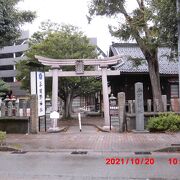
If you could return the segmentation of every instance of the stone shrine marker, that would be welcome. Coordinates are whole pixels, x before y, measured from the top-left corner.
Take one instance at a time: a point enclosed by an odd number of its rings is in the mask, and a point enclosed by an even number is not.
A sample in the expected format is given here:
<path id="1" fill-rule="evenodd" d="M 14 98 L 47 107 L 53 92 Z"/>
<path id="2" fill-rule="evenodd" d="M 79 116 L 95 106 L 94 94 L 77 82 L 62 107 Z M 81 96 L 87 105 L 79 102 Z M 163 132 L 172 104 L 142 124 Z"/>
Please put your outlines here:
<path id="1" fill-rule="evenodd" d="M 139 82 L 135 84 L 135 105 L 136 121 L 136 131 L 144 131 L 144 106 L 143 91 L 143 84 Z"/>
<path id="2" fill-rule="evenodd" d="M 124 127 L 125 115 L 125 93 L 124 92 L 120 92 L 119 94 L 118 92 L 118 99 L 119 113 L 119 120 L 120 122 L 119 131 L 122 132 L 124 131 Z"/>

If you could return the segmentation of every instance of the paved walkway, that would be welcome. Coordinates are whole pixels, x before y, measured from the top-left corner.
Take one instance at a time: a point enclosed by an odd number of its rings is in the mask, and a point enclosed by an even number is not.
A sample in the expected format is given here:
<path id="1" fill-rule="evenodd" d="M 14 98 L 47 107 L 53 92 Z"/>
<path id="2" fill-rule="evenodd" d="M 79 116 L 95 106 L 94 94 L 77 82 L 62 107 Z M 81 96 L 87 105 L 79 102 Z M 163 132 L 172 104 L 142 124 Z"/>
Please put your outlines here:
<path id="1" fill-rule="evenodd" d="M 16 147 L 20 147 L 22 150 L 31 151 L 54 151 L 79 150 L 100 151 L 109 152 L 107 151 L 116 152 L 124 152 L 147 151 L 152 151 L 171 146 L 171 144 L 180 144 L 180 133 L 172 133 L 174 134 L 166 133 L 145 133 L 147 134 L 128 133 L 102 132 L 93 126 L 85 126 L 87 125 L 82 126 L 82 132 L 79 131 L 79 128 L 76 123 L 72 124 L 66 132 L 54 133 L 45 133 L 45 132 L 34 135 L 35 134 L 24 135 L 16 134 L 7 134 L 7 144 L 15 144 Z"/>

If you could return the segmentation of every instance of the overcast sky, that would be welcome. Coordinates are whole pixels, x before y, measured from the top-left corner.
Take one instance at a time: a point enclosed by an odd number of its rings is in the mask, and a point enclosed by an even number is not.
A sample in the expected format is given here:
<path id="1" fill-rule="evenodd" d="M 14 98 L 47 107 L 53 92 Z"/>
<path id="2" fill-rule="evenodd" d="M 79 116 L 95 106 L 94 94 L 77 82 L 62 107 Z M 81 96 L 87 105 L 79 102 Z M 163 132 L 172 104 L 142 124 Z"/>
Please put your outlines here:
<path id="1" fill-rule="evenodd" d="M 106 54 L 109 48 L 109 45 L 113 44 L 112 43 L 112 41 L 118 42 L 119 41 L 113 38 L 112 38 L 109 32 L 108 27 L 109 24 L 116 24 L 114 19 L 111 19 L 103 17 L 98 17 L 94 18 L 90 25 L 88 22 L 86 16 L 88 13 L 88 4 L 90 0 L 24 0 L 18 4 L 19 9 L 36 11 L 37 15 L 37 17 L 33 23 L 25 26 L 24 27 L 25 30 L 29 30 L 31 34 L 36 31 L 37 31 L 39 26 L 42 21 L 45 21 L 49 19 L 53 22 L 60 23 L 71 24 L 77 26 L 89 37 L 97 37 L 97 42 L 99 47 L 100 47 Z M 134 6 L 132 3 L 135 0 L 129 0 L 132 2 L 128 6 L 130 8 Z"/>

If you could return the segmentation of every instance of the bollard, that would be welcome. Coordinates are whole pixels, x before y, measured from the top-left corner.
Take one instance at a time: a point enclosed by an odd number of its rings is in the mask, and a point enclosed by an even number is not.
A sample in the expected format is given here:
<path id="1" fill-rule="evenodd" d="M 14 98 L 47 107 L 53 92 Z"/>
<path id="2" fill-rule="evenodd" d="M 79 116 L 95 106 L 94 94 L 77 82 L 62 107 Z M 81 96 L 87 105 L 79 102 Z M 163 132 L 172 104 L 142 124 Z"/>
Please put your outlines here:
<path id="1" fill-rule="evenodd" d="M 79 126 L 80 132 L 82 131 L 81 126 L 81 113 L 78 113 Z"/>

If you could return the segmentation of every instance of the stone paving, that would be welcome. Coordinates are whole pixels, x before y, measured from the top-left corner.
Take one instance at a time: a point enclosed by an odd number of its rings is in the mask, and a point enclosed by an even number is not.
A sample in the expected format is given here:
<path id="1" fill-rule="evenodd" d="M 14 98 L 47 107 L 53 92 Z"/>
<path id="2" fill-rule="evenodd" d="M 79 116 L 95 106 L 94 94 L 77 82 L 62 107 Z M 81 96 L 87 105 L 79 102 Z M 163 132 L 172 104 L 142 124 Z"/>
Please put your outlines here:
<path id="1" fill-rule="evenodd" d="M 30 134 L 26 135 L 18 134 L 7 134 L 7 144 L 14 144 L 19 147 L 23 150 L 30 151 L 53 151 L 80 150 L 112 152 L 123 152 L 146 151 L 152 151 L 171 146 L 171 144 L 180 144 L 180 133 L 137 133 L 127 132 L 129 133 L 107 132 L 102 132 L 93 126 L 89 126 L 85 125 L 82 126 L 82 132 L 80 132 L 78 127 L 77 120 L 72 121 L 65 121 L 60 123 L 60 125 L 69 125 L 69 129 L 65 132 L 55 133 L 50 133 L 42 132 L 38 134 Z M 95 125 L 101 125 L 102 121 L 97 119 Z M 87 121 L 83 121 L 83 123 L 93 123 L 93 120 L 89 120 Z"/>

